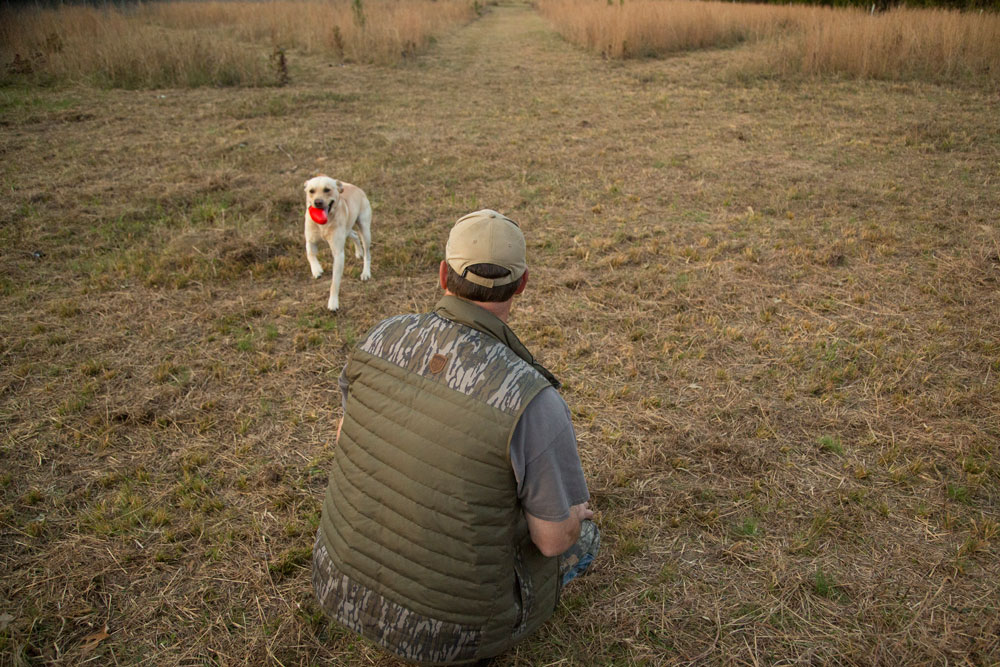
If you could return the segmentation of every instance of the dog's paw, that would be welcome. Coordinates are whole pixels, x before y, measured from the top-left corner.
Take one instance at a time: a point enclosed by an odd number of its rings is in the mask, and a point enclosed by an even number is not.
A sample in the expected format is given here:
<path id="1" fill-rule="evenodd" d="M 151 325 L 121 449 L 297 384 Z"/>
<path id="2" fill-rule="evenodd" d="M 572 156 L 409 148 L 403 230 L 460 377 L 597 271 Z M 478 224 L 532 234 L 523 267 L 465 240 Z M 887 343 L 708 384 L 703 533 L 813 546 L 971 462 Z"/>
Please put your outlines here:
<path id="1" fill-rule="evenodd" d="M 371 276 L 371 274 L 370 270 L 368 271 L 363 271 L 360 276 L 360 280 L 362 281 L 366 281 L 370 280 Z"/>
<path id="2" fill-rule="evenodd" d="M 335 312 L 339 310 L 339 303 L 336 301 L 329 301 L 327 305 L 327 309 L 332 312 Z"/>
<path id="3" fill-rule="evenodd" d="M 312 268 L 311 273 L 314 279 L 316 278 L 320 278 L 323 274 L 324 273 L 322 269 L 323 268 Z"/>

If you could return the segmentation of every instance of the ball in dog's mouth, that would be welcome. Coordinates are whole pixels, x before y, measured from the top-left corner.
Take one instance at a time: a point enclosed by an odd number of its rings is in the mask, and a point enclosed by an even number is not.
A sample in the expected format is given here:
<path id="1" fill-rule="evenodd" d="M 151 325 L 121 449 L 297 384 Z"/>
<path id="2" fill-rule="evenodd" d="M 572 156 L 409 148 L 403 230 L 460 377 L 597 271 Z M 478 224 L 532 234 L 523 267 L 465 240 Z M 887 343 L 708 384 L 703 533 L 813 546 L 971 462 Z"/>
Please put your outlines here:
<path id="1" fill-rule="evenodd" d="M 325 209 L 310 206 L 308 209 L 309 214 L 312 220 L 316 223 L 321 225 L 326 223 L 328 219 L 327 213 Z"/>

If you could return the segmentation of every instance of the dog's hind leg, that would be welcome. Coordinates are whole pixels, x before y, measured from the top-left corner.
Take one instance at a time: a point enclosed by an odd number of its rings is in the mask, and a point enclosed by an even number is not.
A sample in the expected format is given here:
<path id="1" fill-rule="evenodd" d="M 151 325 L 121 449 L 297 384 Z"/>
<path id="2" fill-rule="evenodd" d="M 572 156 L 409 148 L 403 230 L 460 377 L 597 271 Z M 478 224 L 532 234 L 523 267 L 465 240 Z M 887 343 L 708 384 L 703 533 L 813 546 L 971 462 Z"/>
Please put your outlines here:
<path id="1" fill-rule="evenodd" d="M 349 235 L 353 242 L 354 248 L 355 258 L 359 259 L 362 258 L 362 246 L 357 232 L 352 229 Z"/>
<path id="2" fill-rule="evenodd" d="M 371 279 L 371 230 L 372 210 L 369 202 L 365 200 L 364 205 L 358 217 L 357 225 L 360 229 L 359 237 L 361 242 L 364 260 L 363 269 L 360 278 L 363 282 Z"/>

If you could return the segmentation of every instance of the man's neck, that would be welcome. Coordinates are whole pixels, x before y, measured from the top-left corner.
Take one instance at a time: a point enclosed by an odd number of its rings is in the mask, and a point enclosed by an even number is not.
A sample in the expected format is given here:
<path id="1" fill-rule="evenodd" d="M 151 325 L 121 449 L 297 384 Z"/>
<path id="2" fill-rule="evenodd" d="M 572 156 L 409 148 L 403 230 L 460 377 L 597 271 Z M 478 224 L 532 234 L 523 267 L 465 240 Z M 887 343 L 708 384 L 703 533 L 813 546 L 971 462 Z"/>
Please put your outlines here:
<path id="1" fill-rule="evenodd" d="M 480 307 L 489 312 L 506 324 L 508 321 L 513 301 L 513 297 L 504 302 L 482 302 L 469 299 L 462 299 Z M 451 296 L 456 296 L 456 298 L 462 298 L 455 295 L 446 289 L 445 294 Z"/>

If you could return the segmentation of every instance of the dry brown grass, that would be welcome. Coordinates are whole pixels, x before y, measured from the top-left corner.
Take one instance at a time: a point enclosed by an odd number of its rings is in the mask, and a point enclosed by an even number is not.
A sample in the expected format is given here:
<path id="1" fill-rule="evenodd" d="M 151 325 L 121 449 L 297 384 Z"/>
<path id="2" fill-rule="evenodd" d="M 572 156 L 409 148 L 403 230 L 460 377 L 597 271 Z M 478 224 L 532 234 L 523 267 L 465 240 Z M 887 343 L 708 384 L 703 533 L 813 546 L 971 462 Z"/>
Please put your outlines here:
<path id="1" fill-rule="evenodd" d="M 347 62 L 390 64 L 425 48 L 436 36 L 475 17 L 473 2 L 465 0 L 384 0 L 292 1 L 263 2 L 170 2 L 149 4 L 145 9 L 150 20 L 165 26 L 187 30 L 229 28 L 239 40 L 265 43 L 317 54 L 333 55 Z"/>
<path id="2" fill-rule="evenodd" d="M 540 0 L 539 8 L 568 40 L 597 53 L 614 58 L 657 56 L 684 50 L 730 46 L 746 41 L 769 40 L 771 48 L 760 54 L 766 70 L 774 73 L 841 74 L 855 77 L 884 79 L 981 80 L 1000 82 L 1000 17 L 993 13 L 966 13 L 953 10 L 899 8 L 873 15 L 861 9 L 762 5 L 736 3 L 641 0 L 612 5 L 595 0 Z"/>
<path id="3" fill-rule="evenodd" d="M 398 67 L 329 66 L 325 56 L 301 56 L 314 76 L 282 88 L 131 91 L 7 86 L 0 95 L 0 537 L 0 662 L 6 664 L 398 664 L 322 619 L 310 588 L 308 560 L 335 435 L 338 374 L 350 344 L 386 315 L 432 307 L 446 231 L 459 214 L 489 205 L 524 225 L 533 280 L 514 308 L 512 326 L 564 383 L 604 540 L 592 572 L 566 590 L 555 619 L 496 665 L 825 664 L 991 664 L 1000 656 L 1000 205 L 996 186 L 1000 133 L 996 92 L 971 86 L 834 79 L 731 77 L 726 70 L 767 44 L 693 52 L 662 60 L 605 61 L 570 47 L 526 7 L 501 6 Z M 339 315 L 324 311 L 327 282 L 310 278 L 301 241 L 301 182 L 320 170 L 363 186 L 375 205 L 373 281 L 358 281 L 359 263 L 349 256 Z"/>
<path id="4" fill-rule="evenodd" d="M 804 9 L 779 6 L 709 2 L 642 0 L 611 4 L 589 0 L 541 0 L 538 4 L 540 11 L 551 20 L 565 39 L 605 56 L 615 58 L 647 57 L 694 49 L 731 46 L 741 42 L 771 36 L 784 29 Z"/>
<path id="5" fill-rule="evenodd" d="M 65 81 L 127 88 L 214 85 L 267 85 L 276 81 L 268 66 L 267 55 L 261 48 L 249 47 L 223 35 L 200 32 L 169 31 L 152 24 L 139 12 L 124 12 L 110 6 L 103 8 L 67 5 L 56 9 L 23 8 L 19 9 L 5 8 L 0 23 L 0 41 L 6 77 L 9 81 L 20 75 L 39 82 Z"/>
<path id="6" fill-rule="evenodd" d="M 800 30 L 784 45 L 779 47 L 771 59 L 779 71 L 800 71 L 809 74 L 844 74 L 862 78 L 947 80 L 986 79 L 1000 84 L 1000 16 L 994 13 L 981 13 L 939 9 L 911 9 L 899 7 L 874 16 L 858 9 L 819 9 L 811 12 L 809 19 L 800 23 Z"/>
<path id="7" fill-rule="evenodd" d="M 318 53 L 345 62 L 394 63 L 423 49 L 440 33 L 475 17 L 472 3 L 461 0 L 415 0 L 404 3 L 387 0 L 369 0 L 359 3 L 359 13 L 348 0 L 299 2 L 158 2 L 121 8 L 111 5 L 99 8 L 67 5 L 57 9 L 5 8 L 0 17 L 0 53 L 8 78 L 27 75 L 35 81 L 67 81 L 90 82 L 105 86 L 132 88 L 219 85 L 261 86 L 283 82 L 290 53 Z M 276 48 L 286 51 L 286 65 L 279 65 L 274 59 Z"/>

